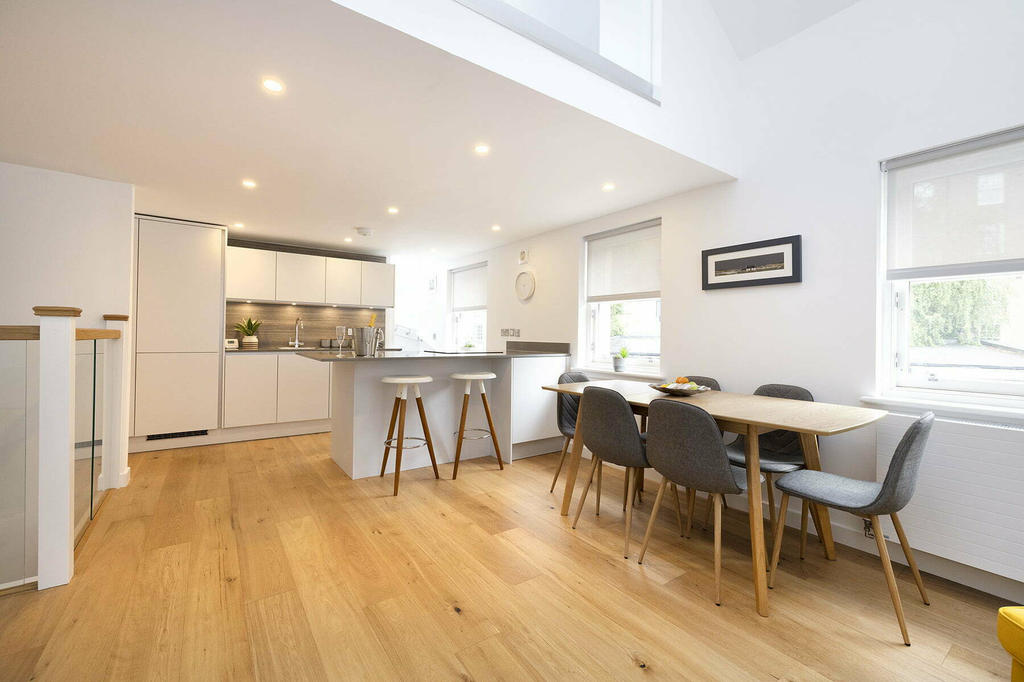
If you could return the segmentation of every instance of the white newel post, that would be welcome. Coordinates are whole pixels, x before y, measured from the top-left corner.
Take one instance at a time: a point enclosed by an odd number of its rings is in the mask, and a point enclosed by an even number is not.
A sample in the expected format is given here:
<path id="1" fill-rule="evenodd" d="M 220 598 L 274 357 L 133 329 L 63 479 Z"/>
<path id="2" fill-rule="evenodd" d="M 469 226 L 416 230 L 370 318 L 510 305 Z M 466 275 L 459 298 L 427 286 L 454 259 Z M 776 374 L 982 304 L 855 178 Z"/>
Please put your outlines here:
<path id="1" fill-rule="evenodd" d="M 123 487 L 130 481 L 130 470 L 128 463 L 130 383 L 128 379 L 130 364 L 130 345 L 127 338 L 128 328 L 128 315 L 106 314 L 104 318 L 107 329 L 114 329 L 120 331 L 120 338 L 105 340 L 104 356 L 103 435 L 102 461 L 98 484 L 100 490 Z"/>
<path id="2" fill-rule="evenodd" d="M 39 344 L 38 525 L 38 590 L 68 583 L 74 572 L 74 523 L 73 514 L 74 490 L 75 363 L 76 319 L 82 312 L 76 308 L 39 306 L 33 309 L 39 320 L 40 339 Z"/>

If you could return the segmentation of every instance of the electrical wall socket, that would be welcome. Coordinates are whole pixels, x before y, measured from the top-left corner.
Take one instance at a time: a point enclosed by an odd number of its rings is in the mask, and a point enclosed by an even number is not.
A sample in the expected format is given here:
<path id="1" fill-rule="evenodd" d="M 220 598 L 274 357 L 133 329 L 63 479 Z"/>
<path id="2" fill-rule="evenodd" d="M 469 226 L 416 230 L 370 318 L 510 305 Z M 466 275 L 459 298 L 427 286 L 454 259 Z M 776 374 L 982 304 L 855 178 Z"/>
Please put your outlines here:
<path id="1" fill-rule="evenodd" d="M 500 328 L 500 335 L 503 337 L 513 337 L 517 338 L 520 337 L 520 329 L 516 328 Z"/>
<path id="2" fill-rule="evenodd" d="M 866 538 L 874 539 L 875 537 L 872 524 L 870 519 L 862 519 L 863 523 L 864 530 L 864 534 Z M 887 535 L 883 535 L 885 540 L 890 540 L 890 537 Z"/>

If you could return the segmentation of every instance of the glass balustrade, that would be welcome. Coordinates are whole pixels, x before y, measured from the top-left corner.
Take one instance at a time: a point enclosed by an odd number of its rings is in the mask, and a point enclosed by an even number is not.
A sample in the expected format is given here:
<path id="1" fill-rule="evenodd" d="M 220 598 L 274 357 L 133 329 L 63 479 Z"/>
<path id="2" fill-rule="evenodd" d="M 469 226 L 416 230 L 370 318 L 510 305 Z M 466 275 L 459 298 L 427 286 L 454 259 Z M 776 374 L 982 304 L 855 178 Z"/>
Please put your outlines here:
<path id="1" fill-rule="evenodd" d="M 100 500 L 97 482 L 101 468 L 103 409 L 103 341 L 87 340 L 76 342 L 75 428 L 74 473 L 74 510 L 76 543 L 94 516 Z"/>
<path id="2" fill-rule="evenodd" d="M 36 516 L 38 403 L 38 341 L 0 340 L 0 591 L 12 589 L 31 581 L 36 573 Z"/>

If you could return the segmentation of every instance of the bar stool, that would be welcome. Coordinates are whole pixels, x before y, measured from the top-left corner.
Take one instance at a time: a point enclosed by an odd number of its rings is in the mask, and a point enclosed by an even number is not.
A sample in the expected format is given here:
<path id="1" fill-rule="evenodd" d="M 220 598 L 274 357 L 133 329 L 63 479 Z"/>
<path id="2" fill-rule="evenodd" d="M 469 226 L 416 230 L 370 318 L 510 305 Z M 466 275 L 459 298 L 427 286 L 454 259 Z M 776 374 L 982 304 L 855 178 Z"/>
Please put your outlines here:
<path id="1" fill-rule="evenodd" d="M 454 380 L 460 380 L 465 382 L 463 403 L 459 428 L 457 435 L 457 441 L 452 480 L 456 479 L 460 460 L 463 441 L 491 438 L 499 467 L 503 471 L 503 463 L 490 409 L 486 393 L 484 381 L 497 378 L 493 372 L 485 371 L 479 372 L 454 373 L 449 376 Z M 467 415 L 473 380 L 479 383 L 480 394 L 488 424 L 488 428 L 466 428 Z M 466 436 L 467 431 L 478 435 Z"/>
<path id="2" fill-rule="evenodd" d="M 426 445 L 430 458 L 435 478 L 439 478 L 439 474 L 419 385 L 432 382 L 432 377 L 421 375 L 408 375 L 404 376 L 386 376 L 381 379 L 382 383 L 396 385 L 396 395 L 386 440 L 380 476 L 384 477 L 390 449 L 396 449 L 394 480 L 394 496 L 398 494 L 400 474 L 403 450 L 420 448 Z M 411 385 L 417 406 L 424 437 L 405 437 L 405 426 L 408 390 Z M 418 445 L 406 446 L 405 441 L 419 441 Z M 399 428 L 395 437 L 396 420 Z"/>

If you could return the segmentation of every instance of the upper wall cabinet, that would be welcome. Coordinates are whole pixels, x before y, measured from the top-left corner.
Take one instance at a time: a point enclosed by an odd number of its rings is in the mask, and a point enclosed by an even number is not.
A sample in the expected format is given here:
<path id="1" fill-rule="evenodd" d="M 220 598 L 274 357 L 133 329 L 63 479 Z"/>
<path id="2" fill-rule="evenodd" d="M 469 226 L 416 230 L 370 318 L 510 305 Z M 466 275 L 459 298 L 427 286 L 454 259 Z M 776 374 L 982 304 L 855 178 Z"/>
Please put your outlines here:
<path id="1" fill-rule="evenodd" d="M 322 256 L 278 252 L 276 272 L 276 300 L 303 303 L 325 303 L 326 269 L 326 258 Z"/>
<path id="2" fill-rule="evenodd" d="M 326 267 L 326 303 L 342 305 L 360 305 L 362 301 L 361 295 L 362 289 L 362 272 L 361 261 L 333 258 L 327 258 Z"/>
<path id="3" fill-rule="evenodd" d="M 227 299 L 245 299 L 267 301 L 276 300 L 276 274 L 277 252 L 267 250 L 228 246 L 226 252 L 225 294 Z"/>
<path id="4" fill-rule="evenodd" d="M 361 290 L 360 303 L 365 306 L 384 307 L 394 307 L 395 277 L 395 266 L 391 264 L 362 261 L 361 266 Z"/>
<path id="5" fill-rule="evenodd" d="M 140 218 L 138 232 L 138 253 L 136 319 L 136 352 L 220 352 L 223 342 L 224 323 L 223 268 L 225 233 L 222 229 Z"/>

